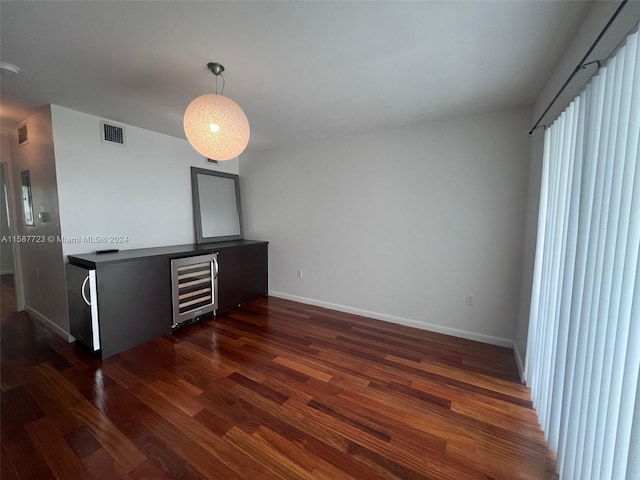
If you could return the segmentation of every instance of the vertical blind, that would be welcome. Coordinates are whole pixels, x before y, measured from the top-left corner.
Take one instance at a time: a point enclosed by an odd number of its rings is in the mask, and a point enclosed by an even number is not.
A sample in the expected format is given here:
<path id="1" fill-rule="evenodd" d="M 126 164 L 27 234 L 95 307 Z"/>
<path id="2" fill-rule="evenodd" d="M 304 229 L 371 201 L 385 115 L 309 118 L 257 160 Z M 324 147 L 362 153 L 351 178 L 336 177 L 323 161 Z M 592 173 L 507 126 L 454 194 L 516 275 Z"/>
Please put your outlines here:
<path id="1" fill-rule="evenodd" d="M 621 47 L 545 133 L 544 154 L 536 252 L 525 375 L 540 422 L 550 447 L 557 454 L 559 478 L 577 480 L 640 479 L 640 394 L 637 389 L 640 366 L 640 165 L 638 159 L 640 135 L 640 56 L 638 32 L 629 36 Z"/>

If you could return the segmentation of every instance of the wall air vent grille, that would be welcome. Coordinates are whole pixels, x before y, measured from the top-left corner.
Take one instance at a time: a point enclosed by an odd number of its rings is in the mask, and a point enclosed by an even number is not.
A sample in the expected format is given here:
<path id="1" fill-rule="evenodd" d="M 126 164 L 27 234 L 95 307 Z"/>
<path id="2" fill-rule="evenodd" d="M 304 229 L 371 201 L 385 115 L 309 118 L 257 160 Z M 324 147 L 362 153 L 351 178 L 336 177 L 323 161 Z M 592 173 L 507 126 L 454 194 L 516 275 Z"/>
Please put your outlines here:
<path id="1" fill-rule="evenodd" d="M 125 132 L 124 127 L 103 121 L 100 122 L 101 134 L 101 142 L 106 143 L 113 144 L 123 146 L 125 145 Z"/>
<path id="2" fill-rule="evenodd" d="M 18 132 L 18 144 L 21 146 L 27 143 L 28 143 L 28 134 L 27 123 L 22 123 L 24 124 L 19 125 L 17 130 Z"/>

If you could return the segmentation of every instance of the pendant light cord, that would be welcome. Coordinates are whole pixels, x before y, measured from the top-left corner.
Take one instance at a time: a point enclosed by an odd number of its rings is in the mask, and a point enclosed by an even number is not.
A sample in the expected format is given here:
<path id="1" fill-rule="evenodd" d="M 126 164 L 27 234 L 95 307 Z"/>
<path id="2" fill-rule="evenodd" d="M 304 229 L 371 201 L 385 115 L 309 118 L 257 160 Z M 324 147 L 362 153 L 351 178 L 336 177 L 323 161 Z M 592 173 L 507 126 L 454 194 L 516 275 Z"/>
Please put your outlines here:
<path id="1" fill-rule="evenodd" d="M 215 75 L 216 81 L 216 94 L 218 94 L 218 77 L 219 75 L 222 79 L 222 88 L 220 94 L 221 95 L 223 95 L 225 84 L 225 80 L 222 74 L 223 73 L 219 73 L 221 74 Z"/>

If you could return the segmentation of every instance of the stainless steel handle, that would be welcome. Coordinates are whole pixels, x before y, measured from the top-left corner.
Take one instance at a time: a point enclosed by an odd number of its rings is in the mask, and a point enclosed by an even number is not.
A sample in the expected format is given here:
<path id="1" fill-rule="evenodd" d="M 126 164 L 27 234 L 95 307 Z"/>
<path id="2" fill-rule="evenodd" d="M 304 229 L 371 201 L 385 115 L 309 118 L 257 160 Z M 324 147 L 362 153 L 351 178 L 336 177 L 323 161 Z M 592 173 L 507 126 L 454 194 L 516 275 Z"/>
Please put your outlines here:
<path id="1" fill-rule="evenodd" d="M 213 275 L 213 279 L 217 278 L 219 271 L 219 266 L 217 260 L 217 253 L 213 258 L 213 262 L 215 266 L 215 274 Z"/>
<path id="2" fill-rule="evenodd" d="M 85 289 L 86 285 L 89 280 L 89 275 L 87 275 L 87 276 L 84 280 L 81 287 L 81 291 L 82 297 L 85 302 L 88 306 L 91 306 L 91 304 L 89 300 L 87 298 L 85 294 Z"/>

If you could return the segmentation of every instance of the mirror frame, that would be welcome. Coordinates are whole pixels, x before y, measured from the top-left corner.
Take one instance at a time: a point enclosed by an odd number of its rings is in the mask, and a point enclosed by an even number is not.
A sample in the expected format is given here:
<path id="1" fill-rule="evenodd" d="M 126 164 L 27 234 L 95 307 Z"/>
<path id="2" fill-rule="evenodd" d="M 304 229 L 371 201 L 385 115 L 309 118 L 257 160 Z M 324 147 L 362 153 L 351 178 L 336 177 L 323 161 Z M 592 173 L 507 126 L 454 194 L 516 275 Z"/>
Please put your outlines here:
<path id="1" fill-rule="evenodd" d="M 240 188 L 238 175 L 195 167 L 191 167 L 192 198 L 196 236 L 197 244 L 207 243 L 220 241 L 239 240 L 243 238 L 242 233 L 241 207 L 240 198 Z M 201 211 L 199 191 L 198 180 L 198 175 L 205 175 L 226 178 L 234 180 L 237 213 L 238 215 L 238 229 L 239 233 L 235 235 L 219 236 L 203 237 L 203 233 Z"/>
<path id="2" fill-rule="evenodd" d="M 22 207 L 25 226 L 35 226 L 35 221 L 33 205 L 33 198 L 30 177 L 30 170 L 24 170 L 20 172 L 21 178 L 21 187 Z"/>

